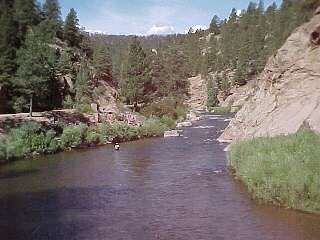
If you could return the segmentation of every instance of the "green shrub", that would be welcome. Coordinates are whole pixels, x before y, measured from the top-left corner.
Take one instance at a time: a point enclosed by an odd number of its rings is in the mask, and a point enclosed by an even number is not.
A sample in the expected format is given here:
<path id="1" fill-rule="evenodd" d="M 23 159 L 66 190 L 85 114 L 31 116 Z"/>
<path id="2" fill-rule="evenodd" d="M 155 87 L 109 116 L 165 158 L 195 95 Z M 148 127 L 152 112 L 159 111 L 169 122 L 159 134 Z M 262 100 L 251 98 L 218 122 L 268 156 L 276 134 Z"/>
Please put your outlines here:
<path id="1" fill-rule="evenodd" d="M 18 158 L 23 157 L 32 153 L 51 153 L 55 152 L 59 149 L 57 145 L 57 141 L 55 138 L 56 134 L 52 129 L 46 132 L 41 128 L 41 124 L 32 122 L 21 125 L 20 127 L 12 129 L 9 131 L 7 143 L 7 158 Z"/>
<path id="2" fill-rule="evenodd" d="M 5 161 L 7 157 L 7 153 L 5 152 L 7 152 L 6 148 L 7 149 L 6 139 L 4 137 L 0 136 L 0 162 Z"/>
<path id="3" fill-rule="evenodd" d="M 160 120 L 162 124 L 166 125 L 168 128 L 172 129 L 176 127 L 176 121 L 173 119 L 167 116 L 163 116 Z"/>
<path id="4" fill-rule="evenodd" d="M 106 138 L 100 133 L 95 129 L 89 129 L 89 131 L 87 133 L 86 137 L 86 141 L 87 143 L 96 145 L 97 144 L 102 144 L 106 142 Z"/>
<path id="5" fill-rule="evenodd" d="M 147 137 L 159 136 L 163 134 L 166 130 L 169 130 L 169 127 L 165 124 L 158 118 L 153 117 L 146 120 L 143 125 L 140 129 L 141 135 Z"/>
<path id="6" fill-rule="evenodd" d="M 86 134 L 86 133 L 88 129 L 87 125 L 83 124 L 78 124 L 80 125 L 69 126 L 65 127 L 61 136 L 61 143 L 63 147 L 75 147 L 80 145 L 84 142 Z"/>
<path id="7" fill-rule="evenodd" d="M 320 210 L 320 136 L 310 130 L 300 130 L 298 133 L 287 136 L 280 136 L 272 138 L 259 138 L 251 140 L 239 142 L 231 146 L 228 162 L 235 169 L 237 177 L 241 179 L 248 187 L 251 192 L 259 199 L 280 205 L 284 205 L 293 208 L 308 210 Z"/>
<path id="8" fill-rule="evenodd" d="M 91 106 L 89 104 L 83 103 L 78 103 L 80 104 L 76 104 L 76 110 L 80 112 L 81 113 L 91 113 L 92 111 Z"/>
<path id="9" fill-rule="evenodd" d="M 176 120 L 177 119 L 181 118 L 185 118 L 187 112 L 187 108 L 183 103 L 183 102 L 174 98 L 167 98 L 163 100 L 160 100 L 162 101 L 152 103 L 146 106 L 141 110 L 141 114 L 149 118 L 153 116 L 159 117 L 160 118 L 164 116 L 166 116 Z"/>
<path id="10" fill-rule="evenodd" d="M 106 123 L 107 124 L 102 124 L 99 128 L 99 132 L 101 133 L 103 137 L 109 141 L 119 141 L 134 140 L 139 138 L 139 129 L 131 126 L 126 123 L 116 123 L 112 124 Z"/>

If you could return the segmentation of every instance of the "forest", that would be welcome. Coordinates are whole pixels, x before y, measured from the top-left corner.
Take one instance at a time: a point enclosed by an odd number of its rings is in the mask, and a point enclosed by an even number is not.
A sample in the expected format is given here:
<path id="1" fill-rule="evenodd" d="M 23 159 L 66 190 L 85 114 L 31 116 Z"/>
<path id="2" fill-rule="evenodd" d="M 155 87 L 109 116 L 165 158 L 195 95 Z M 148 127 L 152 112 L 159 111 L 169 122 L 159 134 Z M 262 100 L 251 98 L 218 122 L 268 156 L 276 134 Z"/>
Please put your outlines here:
<path id="1" fill-rule="evenodd" d="M 235 8 L 227 19 L 221 20 L 218 16 L 214 16 L 207 30 L 164 36 L 118 36 L 95 34 L 90 34 L 80 27 L 76 11 L 72 8 L 63 21 L 58 0 L 46 0 L 42 6 L 34 0 L 1 0 L 0 5 L 0 84 L 0 113 L 16 113 L 29 111 L 31 106 L 37 111 L 67 108 L 74 108 L 88 112 L 97 79 L 103 80 L 118 89 L 120 101 L 129 104 L 150 103 L 168 98 L 179 99 L 187 99 L 189 85 L 188 78 L 200 74 L 208 80 L 208 106 L 218 105 L 217 94 L 223 92 L 227 97 L 230 87 L 237 85 L 243 85 L 262 71 L 268 58 L 276 52 L 295 28 L 307 20 L 312 14 L 319 1 L 315 0 L 284 0 L 280 7 L 275 4 L 265 7 L 263 1 L 252 3 L 238 15 Z M 66 75 L 74 87 L 70 88 L 66 81 Z M 226 75 L 231 71 L 235 73 L 233 79 Z"/>

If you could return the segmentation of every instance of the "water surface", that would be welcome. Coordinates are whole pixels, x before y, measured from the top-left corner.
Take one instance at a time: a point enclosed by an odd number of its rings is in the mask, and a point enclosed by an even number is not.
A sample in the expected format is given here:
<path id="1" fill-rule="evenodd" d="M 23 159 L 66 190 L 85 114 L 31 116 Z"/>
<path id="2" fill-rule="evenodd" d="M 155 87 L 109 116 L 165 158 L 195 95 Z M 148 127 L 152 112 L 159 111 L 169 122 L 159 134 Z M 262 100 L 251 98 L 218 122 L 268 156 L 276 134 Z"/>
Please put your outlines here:
<path id="1" fill-rule="evenodd" d="M 111 146 L 95 149 L 67 152 L 30 161 L 20 161 L 0 168 L 0 239 L 46 239 L 69 240 L 73 239 L 142 240 L 162 239 L 167 240 L 278 240 L 320 240 L 320 216 L 301 213 L 259 204 L 251 200 L 244 187 L 236 181 L 226 172 L 224 146 L 214 141 L 227 123 L 223 117 L 207 115 L 205 120 L 200 121 L 194 127 L 185 129 L 184 137 L 167 139 L 157 138 L 122 144 L 120 152 L 115 152 Z"/>

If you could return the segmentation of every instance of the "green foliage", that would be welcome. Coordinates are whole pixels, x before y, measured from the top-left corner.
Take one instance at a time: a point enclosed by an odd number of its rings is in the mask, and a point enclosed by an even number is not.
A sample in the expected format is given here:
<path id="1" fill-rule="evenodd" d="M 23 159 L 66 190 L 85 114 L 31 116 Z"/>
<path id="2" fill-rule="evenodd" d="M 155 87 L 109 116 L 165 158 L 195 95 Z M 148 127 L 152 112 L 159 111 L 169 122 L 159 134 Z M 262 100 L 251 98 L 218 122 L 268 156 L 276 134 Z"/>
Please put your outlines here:
<path id="1" fill-rule="evenodd" d="M 172 129 L 176 127 L 176 120 L 168 116 L 162 116 L 164 117 L 160 118 L 160 122 L 164 125 L 168 127 L 170 129 Z"/>
<path id="2" fill-rule="evenodd" d="M 86 135 L 86 139 L 85 139 L 88 144 L 90 144 L 97 145 L 106 143 L 106 141 L 107 141 L 105 136 L 99 132 L 99 129 L 93 128 L 89 128 Z"/>
<path id="3" fill-rule="evenodd" d="M 295 134 L 270 138 L 259 138 L 251 140 L 242 141 L 232 145 L 229 155 L 229 165 L 235 169 L 237 177 L 241 179 L 245 183 L 256 198 L 276 204 L 304 210 L 320 210 L 320 163 L 319 159 L 320 153 L 320 136 L 310 130 L 304 129 Z"/>
<path id="4" fill-rule="evenodd" d="M 17 62 L 19 66 L 17 72 L 17 76 L 13 84 L 17 87 L 17 91 L 20 95 L 20 99 L 22 97 L 26 99 L 33 97 L 36 108 L 41 109 L 48 109 L 51 105 L 49 99 L 51 95 L 51 82 L 54 81 L 53 72 L 53 68 L 55 60 L 55 55 L 53 50 L 48 46 L 46 37 L 37 29 L 29 31 L 26 37 L 25 46 L 18 51 L 18 57 Z M 28 105 L 23 108 L 27 109 Z M 24 102 L 21 99 L 20 102 Z"/>
<path id="5" fill-rule="evenodd" d="M 110 50 L 106 45 L 102 44 L 95 44 L 93 48 L 93 65 L 95 69 L 96 78 L 100 80 L 102 80 L 110 82 L 113 80 L 112 73 L 112 62 Z"/>
<path id="6" fill-rule="evenodd" d="M 59 146 L 57 140 L 55 139 L 56 133 L 52 130 L 46 132 L 42 129 L 40 124 L 34 122 L 30 122 L 22 125 L 17 128 L 11 129 L 8 134 L 8 138 L 6 142 L 6 157 L 7 159 L 24 157 L 33 153 L 41 154 L 42 153 L 53 153 L 59 150 Z"/>
<path id="7" fill-rule="evenodd" d="M 79 103 L 75 104 L 75 107 L 78 112 L 83 113 L 92 113 L 92 111 L 91 107 L 89 103 L 86 103 L 86 100 L 82 100 L 84 99 L 82 98 Z"/>
<path id="8" fill-rule="evenodd" d="M 212 20 L 209 27 L 209 32 L 215 34 L 215 35 L 220 33 L 221 23 L 222 25 L 221 21 L 217 15 L 215 15 Z"/>
<path id="9" fill-rule="evenodd" d="M 44 26 L 43 30 L 52 37 L 58 36 L 56 37 L 62 38 L 62 24 L 61 13 L 59 4 L 58 0 L 46 0 L 43 6 L 43 11 L 44 19 L 41 24 Z"/>
<path id="10" fill-rule="evenodd" d="M 123 141 L 138 139 L 139 137 L 139 132 L 138 128 L 134 127 L 131 126 L 125 123 L 122 123 L 118 122 L 120 123 L 110 124 L 104 124 L 99 127 L 99 132 L 106 138 L 110 141 L 120 142 Z"/>
<path id="11" fill-rule="evenodd" d="M 153 137 L 162 135 L 165 131 L 171 129 L 166 125 L 167 121 L 166 123 L 167 120 L 165 119 L 161 121 L 161 119 L 155 117 L 151 117 L 145 121 L 143 125 L 140 129 L 141 135 L 145 137 Z"/>
<path id="12" fill-rule="evenodd" d="M 76 147 L 80 145 L 84 142 L 88 128 L 85 124 L 81 124 L 73 126 L 68 126 L 63 129 L 63 132 L 60 138 L 63 147 Z"/>
<path id="13" fill-rule="evenodd" d="M 207 103 L 207 107 L 214 107 L 218 106 L 219 102 L 218 97 L 218 87 L 213 78 L 211 76 L 208 80 L 207 85 L 208 96 Z"/>
<path id="14" fill-rule="evenodd" d="M 0 16 L 0 27 L 1 25 L 0 32 L 0 85 L 4 86 L 8 86 L 10 84 L 10 80 L 15 72 L 16 68 L 16 64 L 15 60 L 16 54 L 16 47 L 18 39 L 16 33 L 18 29 L 18 26 L 14 19 L 10 5 L 6 1 L 2 1 L 0 4 L 1 11 Z"/>
<path id="15" fill-rule="evenodd" d="M 88 70 L 88 66 L 87 63 L 83 62 L 80 67 L 79 72 L 78 72 L 75 84 L 76 94 L 75 98 L 76 104 L 76 108 L 81 112 L 89 112 L 91 111 L 90 102 L 90 97 L 92 92 L 92 88 L 90 78 L 90 74 Z"/>
<path id="16" fill-rule="evenodd" d="M 146 60 L 146 55 L 140 44 L 139 40 L 135 37 L 132 41 L 129 50 L 128 62 L 127 67 L 127 77 L 122 84 L 121 89 L 122 94 L 126 99 L 128 103 L 137 104 L 142 101 L 144 97 L 143 92 L 144 94 L 144 87 L 148 73 L 148 68 Z"/>
<path id="17" fill-rule="evenodd" d="M 165 116 L 169 117 L 176 120 L 177 119 L 185 117 L 187 112 L 187 108 L 181 101 L 176 99 L 176 98 L 169 97 L 162 100 L 161 101 L 152 103 L 146 106 L 140 111 L 143 115 L 148 117 L 155 116 L 161 118 Z"/>
<path id="18" fill-rule="evenodd" d="M 64 38 L 68 43 L 70 47 L 79 47 L 79 45 L 81 41 L 81 36 L 79 32 L 79 20 L 78 20 L 76 11 L 72 8 L 71 7 L 70 11 L 66 17 L 64 27 Z"/>
<path id="19" fill-rule="evenodd" d="M 0 162 L 2 162 L 6 160 L 7 154 L 7 145 L 5 137 L 1 136 L 0 137 Z"/>

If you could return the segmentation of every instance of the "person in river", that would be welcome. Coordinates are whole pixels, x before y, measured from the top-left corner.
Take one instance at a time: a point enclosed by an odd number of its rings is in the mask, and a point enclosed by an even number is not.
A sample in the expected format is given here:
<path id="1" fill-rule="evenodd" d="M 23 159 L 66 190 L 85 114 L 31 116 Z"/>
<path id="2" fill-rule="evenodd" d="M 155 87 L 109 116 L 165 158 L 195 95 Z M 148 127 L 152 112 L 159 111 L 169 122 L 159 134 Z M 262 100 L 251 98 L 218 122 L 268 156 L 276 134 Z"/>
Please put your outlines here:
<path id="1" fill-rule="evenodd" d="M 118 151 L 120 150 L 120 147 L 119 143 L 115 143 L 114 148 L 117 152 Z"/>

